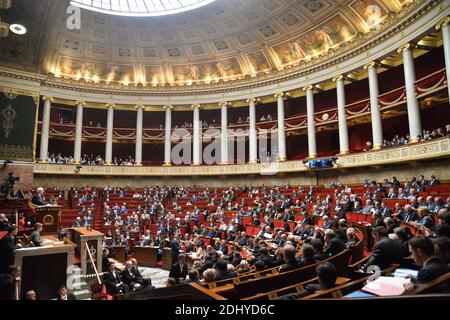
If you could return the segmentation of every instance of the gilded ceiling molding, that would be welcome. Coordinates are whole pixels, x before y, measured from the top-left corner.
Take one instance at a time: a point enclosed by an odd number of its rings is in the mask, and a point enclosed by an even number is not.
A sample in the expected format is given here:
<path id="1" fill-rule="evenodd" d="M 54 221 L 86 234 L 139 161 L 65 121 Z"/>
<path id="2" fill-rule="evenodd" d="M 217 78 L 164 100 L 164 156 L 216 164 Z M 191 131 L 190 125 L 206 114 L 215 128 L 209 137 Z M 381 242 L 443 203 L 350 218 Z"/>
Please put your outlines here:
<path id="1" fill-rule="evenodd" d="M 417 9 L 418 4 L 414 2 L 403 10 L 398 14 L 388 17 L 386 23 L 390 28 L 386 28 L 387 32 L 377 33 L 374 37 L 372 33 L 360 34 L 358 40 L 347 44 L 333 52 L 291 68 L 285 69 L 271 74 L 254 77 L 247 79 L 224 82 L 216 84 L 189 86 L 190 90 L 176 86 L 148 86 L 149 90 L 145 88 L 117 86 L 103 84 L 81 83 L 73 80 L 44 78 L 40 75 L 24 75 L 23 73 L 17 74 L 11 71 L 0 71 L 0 75 L 10 76 L 16 78 L 38 81 L 44 86 L 51 88 L 57 88 L 82 92 L 112 95 L 143 96 L 150 96 L 154 97 L 167 96 L 183 96 L 196 95 L 219 94 L 235 92 L 238 90 L 249 90 L 275 84 L 279 84 L 286 81 L 297 79 L 338 64 L 358 55 L 381 43 L 390 37 L 395 35 L 443 1 L 436 0 L 429 1 L 424 4 L 420 3 L 421 7 Z M 411 15 L 402 20 L 405 16 Z M 416 11 L 411 14 L 414 9 Z"/>

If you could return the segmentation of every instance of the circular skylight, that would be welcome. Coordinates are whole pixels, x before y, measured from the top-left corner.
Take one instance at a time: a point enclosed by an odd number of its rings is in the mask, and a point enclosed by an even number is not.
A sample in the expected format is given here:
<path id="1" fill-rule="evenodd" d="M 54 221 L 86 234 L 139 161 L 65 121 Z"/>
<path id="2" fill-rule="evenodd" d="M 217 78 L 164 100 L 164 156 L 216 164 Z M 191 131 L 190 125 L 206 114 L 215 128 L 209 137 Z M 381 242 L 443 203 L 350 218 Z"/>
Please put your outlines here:
<path id="1" fill-rule="evenodd" d="M 179 13 L 201 7 L 213 2 L 217 0 L 73 0 L 70 4 L 80 7 L 91 10 L 108 14 L 127 16 L 159 16 Z"/>

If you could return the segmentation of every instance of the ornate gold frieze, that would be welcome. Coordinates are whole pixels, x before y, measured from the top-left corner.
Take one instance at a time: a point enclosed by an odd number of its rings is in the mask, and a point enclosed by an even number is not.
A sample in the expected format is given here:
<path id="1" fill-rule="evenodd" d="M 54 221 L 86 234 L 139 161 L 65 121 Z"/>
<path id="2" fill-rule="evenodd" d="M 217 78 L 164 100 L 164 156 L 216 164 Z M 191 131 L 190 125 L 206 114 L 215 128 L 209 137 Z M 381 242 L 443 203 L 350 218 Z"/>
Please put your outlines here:
<path id="1" fill-rule="evenodd" d="M 99 176 L 109 175 L 118 176 L 189 176 L 193 175 L 204 176 L 233 175 L 247 175 L 251 174 L 272 175 L 284 173 L 312 171 L 305 166 L 302 161 L 294 161 L 254 164 L 235 164 L 208 166 L 175 166 L 143 167 L 139 166 L 133 167 L 97 166 L 84 166 L 76 173 L 76 165 L 56 165 L 39 163 L 35 164 L 34 171 L 35 174 L 53 174 Z M 355 154 L 339 155 L 336 168 L 345 168 L 391 164 L 428 159 L 443 157 L 450 157 L 450 137 L 445 137 L 431 141 L 408 145 L 396 148 L 386 149 Z"/>

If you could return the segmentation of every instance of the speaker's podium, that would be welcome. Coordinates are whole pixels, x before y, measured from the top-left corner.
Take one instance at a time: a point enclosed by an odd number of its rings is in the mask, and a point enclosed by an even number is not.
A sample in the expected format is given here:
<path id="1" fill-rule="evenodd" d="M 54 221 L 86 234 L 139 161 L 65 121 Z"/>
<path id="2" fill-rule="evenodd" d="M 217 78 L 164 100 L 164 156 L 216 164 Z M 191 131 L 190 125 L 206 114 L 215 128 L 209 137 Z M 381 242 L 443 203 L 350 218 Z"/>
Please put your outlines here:
<path id="1" fill-rule="evenodd" d="M 88 275 L 94 275 L 96 270 L 98 274 L 102 272 L 102 243 L 104 235 L 97 231 L 90 228 L 84 227 L 74 227 L 69 229 L 69 238 L 77 245 L 76 250 L 80 255 L 81 263 L 81 267 L 83 274 Z M 91 258 L 92 258 L 94 265 L 91 263 Z M 94 264 L 96 269 L 95 271 Z"/>
<path id="2" fill-rule="evenodd" d="M 23 248 L 15 250 L 15 265 L 19 267 L 21 280 L 18 291 L 22 296 L 29 290 L 35 290 L 39 300 L 55 299 L 58 295 L 58 287 L 62 285 L 66 285 L 68 276 L 71 274 L 71 266 L 73 266 L 75 244 L 67 239 L 58 242 L 55 236 L 51 236 L 41 238 L 45 240 L 40 247 L 33 247 Z"/>

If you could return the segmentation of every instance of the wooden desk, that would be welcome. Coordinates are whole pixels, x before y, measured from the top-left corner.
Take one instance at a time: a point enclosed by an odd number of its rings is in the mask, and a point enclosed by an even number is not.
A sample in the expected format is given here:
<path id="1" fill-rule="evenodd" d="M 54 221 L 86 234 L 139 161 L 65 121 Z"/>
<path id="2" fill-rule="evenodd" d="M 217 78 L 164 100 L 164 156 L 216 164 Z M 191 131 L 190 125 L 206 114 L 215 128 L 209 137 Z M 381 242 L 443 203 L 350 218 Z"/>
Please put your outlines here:
<path id="1" fill-rule="evenodd" d="M 118 261 L 122 263 L 124 263 L 126 260 L 126 247 L 124 246 L 113 246 L 114 253 L 117 258 Z"/>
<path id="2" fill-rule="evenodd" d="M 163 257 L 162 255 L 163 262 L 162 269 L 169 270 L 171 270 L 172 266 L 172 253 L 170 248 L 164 248 L 163 251 Z"/>
<path id="3" fill-rule="evenodd" d="M 77 247 L 76 250 L 80 253 L 81 263 L 81 267 L 84 274 L 95 274 L 94 270 L 87 270 L 87 262 L 89 259 L 88 254 L 86 248 L 86 243 L 90 249 L 93 259 L 96 264 L 97 272 L 100 273 L 102 272 L 102 246 L 103 234 L 97 231 L 92 229 L 90 230 L 86 227 L 75 227 L 70 229 L 69 230 L 69 237 L 72 242 L 76 243 Z"/>
<path id="4" fill-rule="evenodd" d="M 133 248 L 134 252 L 134 255 L 137 261 L 139 266 L 148 267 L 156 267 L 157 263 L 157 259 L 158 247 L 135 247 Z"/>
<path id="5" fill-rule="evenodd" d="M 58 293 L 58 287 L 67 283 L 67 278 L 71 275 L 69 267 L 73 266 L 74 253 L 75 245 L 69 241 L 64 242 L 46 243 L 39 247 L 22 248 L 15 250 L 15 265 L 20 267 L 20 273 L 21 281 L 19 284 L 19 291 L 23 294 L 27 291 L 32 289 L 37 292 L 37 299 L 41 300 L 53 299 L 57 297 Z M 56 240 L 56 237 L 44 237 L 50 240 Z"/>

